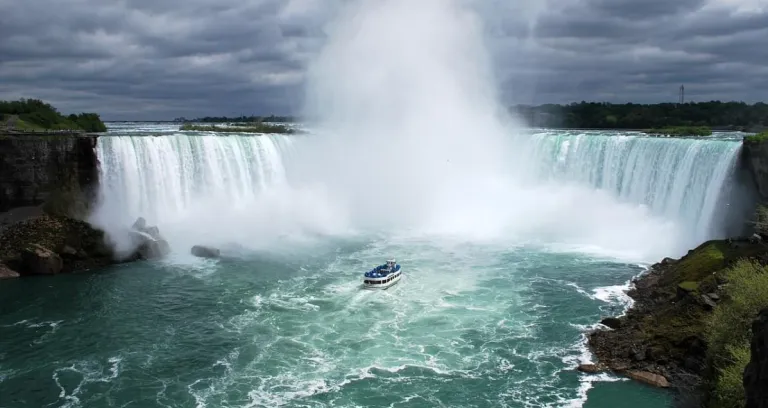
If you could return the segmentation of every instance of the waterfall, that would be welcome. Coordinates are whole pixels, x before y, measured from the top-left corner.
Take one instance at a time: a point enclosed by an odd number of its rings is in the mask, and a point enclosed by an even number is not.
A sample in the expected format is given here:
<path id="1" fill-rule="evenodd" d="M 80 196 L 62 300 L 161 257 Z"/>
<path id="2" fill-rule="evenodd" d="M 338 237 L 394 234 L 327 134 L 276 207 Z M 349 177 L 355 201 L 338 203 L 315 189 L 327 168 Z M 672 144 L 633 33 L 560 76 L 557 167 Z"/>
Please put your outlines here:
<path id="1" fill-rule="evenodd" d="M 441 199 L 431 197 L 437 205 L 424 224 L 413 227 L 439 232 L 444 230 L 471 240 L 499 233 L 521 240 L 553 240 L 576 245 L 611 246 L 620 239 L 622 249 L 647 247 L 650 260 L 660 253 L 672 255 L 710 239 L 732 234 L 733 214 L 743 214 L 741 186 L 736 177 L 740 143 L 734 140 L 710 139 L 653 138 L 637 134 L 583 133 L 553 131 L 532 135 L 529 141 L 519 143 L 532 166 L 518 176 L 537 186 L 533 189 L 502 183 L 475 186 L 475 190 Z M 356 210 L 326 187 L 332 180 L 320 178 L 308 184 L 292 176 L 294 153 L 314 153 L 313 145 L 303 138 L 320 136 L 185 134 L 174 131 L 153 136 L 117 134 L 100 137 L 97 152 L 101 167 L 100 205 L 93 218 L 96 224 L 108 229 L 128 225 L 139 216 L 162 226 L 176 241 L 207 242 L 268 242 L 272 237 L 306 233 L 332 234 L 360 226 L 349 219 L 349 212 Z M 433 202 L 401 201 L 406 210 Z M 494 200 L 484 199 L 483 188 L 492 188 Z M 351 191 L 371 194 L 362 185 Z M 451 179 L 440 182 L 451 185 Z"/>
<path id="2" fill-rule="evenodd" d="M 545 179 L 579 183 L 608 192 L 622 201 L 648 206 L 652 213 L 682 223 L 696 242 L 723 235 L 721 219 L 725 218 L 730 196 L 728 187 L 734 181 L 741 145 L 738 141 L 677 138 L 659 138 L 628 134 L 616 135 L 555 132 L 535 134 L 532 155 L 537 175 Z"/>
<path id="3" fill-rule="evenodd" d="M 183 216 L 193 206 L 202 200 L 219 202 L 234 207 L 251 203 L 261 192 L 286 184 L 286 174 L 283 161 L 292 144 L 291 138 L 277 135 L 250 136 L 244 135 L 188 135 L 177 133 L 172 135 L 154 136 L 108 136 L 100 138 L 97 153 L 101 167 L 101 189 L 100 198 L 103 206 L 111 207 L 111 212 L 127 219 L 143 216 L 151 222 L 172 220 Z"/>

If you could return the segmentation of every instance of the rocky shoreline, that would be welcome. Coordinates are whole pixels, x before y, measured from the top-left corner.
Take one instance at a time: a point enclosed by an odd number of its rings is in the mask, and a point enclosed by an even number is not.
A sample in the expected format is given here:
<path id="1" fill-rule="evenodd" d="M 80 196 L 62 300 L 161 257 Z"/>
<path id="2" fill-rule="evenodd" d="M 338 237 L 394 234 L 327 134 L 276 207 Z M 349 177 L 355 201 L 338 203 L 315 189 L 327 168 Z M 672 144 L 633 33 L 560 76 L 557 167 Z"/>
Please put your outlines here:
<path id="1" fill-rule="evenodd" d="M 603 327 L 588 333 L 588 346 L 597 359 L 597 363 L 581 365 L 578 370 L 591 373 L 610 371 L 657 387 L 668 388 L 687 393 L 701 392 L 700 385 L 713 375 L 707 355 L 707 328 L 713 312 L 721 303 L 729 301 L 727 271 L 739 259 L 752 259 L 763 265 L 768 264 L 768 245 L 760 235 L 748 238 L 707 241 L 678 260 L 667 258 L 651 267 L 648 271 L 635 279 L 628 294 L 635 302 L 622 317 L 605 317 L 601 322 Z"/>
<path id="2" fill-rule="evenodd" d="M 103 231 L 84 221 L 65 216 L 42 213 L 6 226 L 0 233 L 0 279 L 6 279 L 32 275 L 48 275 L 79 272 L 126 262 L 161 258 L 170 252 L 170 247 L 160 234 L 157 227 L 148 226 L 142 217 L 131 227 L 122 232 L 131 240 L 133 250 L 126 256 L 118 256 L 110 243 L 110 237 Z"/>

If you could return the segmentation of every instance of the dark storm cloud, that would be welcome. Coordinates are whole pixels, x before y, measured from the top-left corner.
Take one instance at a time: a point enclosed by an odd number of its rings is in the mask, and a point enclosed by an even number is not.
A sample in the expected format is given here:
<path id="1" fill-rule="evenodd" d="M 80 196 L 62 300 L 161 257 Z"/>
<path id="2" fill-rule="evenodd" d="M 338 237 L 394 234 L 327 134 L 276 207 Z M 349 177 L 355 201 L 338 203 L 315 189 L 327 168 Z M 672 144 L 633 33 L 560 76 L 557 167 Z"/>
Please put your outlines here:
<path id="1" fill-rule="evenodd" d="M 179 116 L 298 113 L 306 64 L 323 44 L 324 26 L 343 0 L 131 0 L 115 1 L 87 0 L 0 0 L 0 98 L 36 97 L 46 99 L 65 111 L 98 111 L 107 119 L 168 119 Z M 686 83 L 687 95 L 696 100 L 714 99 L 756 101 L 768 92 L 768 49 L 763 44 L 768 35 L 768 13 L 762 0 L 532 0 L 528 1 L 478 0 L 470 1 L 484 19 L 505 103 L 564 103 L 582 100 L 654 102 L 676 100 L 679 84 Z"/>

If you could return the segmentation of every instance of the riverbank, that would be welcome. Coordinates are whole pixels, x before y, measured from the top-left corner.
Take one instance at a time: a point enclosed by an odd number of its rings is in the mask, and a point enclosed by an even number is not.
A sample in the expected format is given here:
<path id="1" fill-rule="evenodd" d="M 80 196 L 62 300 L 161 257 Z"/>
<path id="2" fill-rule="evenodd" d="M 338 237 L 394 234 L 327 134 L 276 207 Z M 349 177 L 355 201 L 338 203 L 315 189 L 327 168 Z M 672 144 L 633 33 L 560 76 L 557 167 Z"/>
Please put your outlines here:
<path id="1" fill-rule="evenodd" d="M 222 133 L 252 133 L 275 134 L 290 134 L 297 133 L 295 129 L 286 126 L 261 123 L 238 124 L 237 126 L 196 125 L 187 123 L 182 125 L 179 130 L 184 131 L 198 131 Z"/>
<path id="2" fill-rule="evenodd" d="M 707 241 L 678 260 L 667 258 L 651 267 L 649 271 L 634 281 L 633 288 L 627 293 L 635 302 L 624 316 L 604 318 L 601 323 L 606 327 L 588 334 L 588 345 L 599 361 L 595 366 L 581 367 L 583 371 L 612 371 L 655 386 L 675 389 L 681 398 L 686 398 L 704 406 L 719 407 L 743 400 L 744 391 L 740 378 L 749 359 L 750 324 L 761 308 L 768 306 L 768 270 L 763 266 L 768 260 L 768 245 L 764 240 L 765 236 L 756 235 L 749 238 Z"/>

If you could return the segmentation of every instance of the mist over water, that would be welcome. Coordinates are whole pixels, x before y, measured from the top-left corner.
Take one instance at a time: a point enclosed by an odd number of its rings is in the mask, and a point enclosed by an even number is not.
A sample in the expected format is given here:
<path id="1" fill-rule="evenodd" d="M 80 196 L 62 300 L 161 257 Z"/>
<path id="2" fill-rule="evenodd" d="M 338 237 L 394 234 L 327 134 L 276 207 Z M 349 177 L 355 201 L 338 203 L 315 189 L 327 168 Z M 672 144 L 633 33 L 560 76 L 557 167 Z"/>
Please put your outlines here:
<path id="1" fill-rule="evenodd" d="M 508 131 L 497 116 L 499 111 L 489 59 L 483 46 L 480 23 L 469 10 L 452 1 L 411 2 L 395 0 L 382 2 L 366 1 L 350 3 L 331 26 L 328 42 L 308 72 L 307 115 L 313 126 L 321 130 L 324 135 L 306 146 L 307 156 L 303 156 L 303 180 L 322 184 L 350 209 L 355 226 L 391 228 L 416 227 L 427 216 L 448 203 L 452 206 L 466 198 L 473 184 L 510 174 L 514 161 Z"/>
<path id="2" fill-rule="evenodd" d="M 159 138 L 124 137 L 101 140 L 100 157 L 106 178 L 100 210 L 92 218 L 111 231 L 141 215 L 159 226 L 174 247 L 186 252 L 189 245 L 234 243 L 258 249 L 275 243 L 275 237 L 295 241 L 309 237 L 389 234 L 480 242 L 539 245 L 646 261 L 680 253 L 718 232 L 707 225 L 719 206 L 717 190 L 725 180 L 733 152 L 710 158 L 719 162 L 700 172 L 699 147 L 688 148 L 688 140 L 657 158 L 668 165 L 660 167 L 657 161 L 642 162 L 648 142 L 638 141 L 636 150 L 626 150 L 620 142 L 588 148 L 577 140 L 534 137 L 520 129 L 524 125 L 507 114 L 485 45 L 483 25 L 469 3 L 449 0 L 404 1 L 362 1 L 348 2 L 329 25 L 327 42 L 307 70 L 305 119 L 312 132 L 309 136 L 259 136 L 201 133 L 171 133 Z M 691 174 L 699 175 L 693 188 L 686 183 Z M 601 181 L 578 174 L 601 173 Z M 556 148 L 550 157 L 541 153 Z M 669 165 L 682 160 L 684 167 Z M 657 169 L 669 173 L 659 177 Z"/>
<path id="3" fill-rule="evenodd" d="M 482 23 L 470 7 L 459 1 L 352 1 L 331 25 L 328 42 L 308 71 L 307 116 L 323 135 L 302 146 L 300 182 L 323 186 L 356 227 L 453 236 L 468 240 L 505 239 L 517 242 L 546 242 L 593 249 L 601 247 L 609 252 L 668 251 L 682 232 L 673 223 L 652 217 L 648 209 L 619 203 L 612 196 L 584 186 L 540 181 L 525 145 L 531 142 L 518 131 L 522 124 L 510 117 L 498 99 L 498 86 L 484 42 Z"/>

